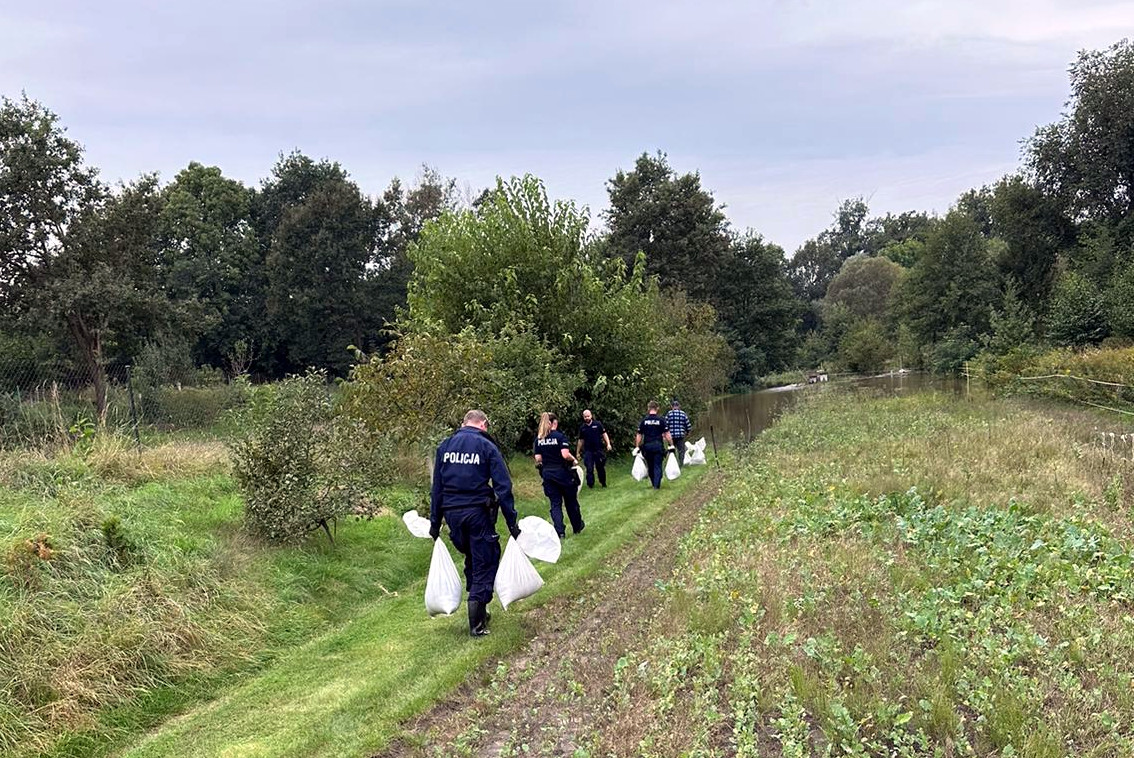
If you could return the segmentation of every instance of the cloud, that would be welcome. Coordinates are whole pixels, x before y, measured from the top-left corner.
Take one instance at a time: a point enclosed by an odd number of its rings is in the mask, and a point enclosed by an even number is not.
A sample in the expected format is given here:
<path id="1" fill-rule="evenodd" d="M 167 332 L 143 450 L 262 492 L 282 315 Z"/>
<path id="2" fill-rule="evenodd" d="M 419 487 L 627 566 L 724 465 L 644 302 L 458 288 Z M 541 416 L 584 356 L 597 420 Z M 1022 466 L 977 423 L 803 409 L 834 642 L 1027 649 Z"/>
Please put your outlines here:
<path id="1" fill-rule="evenodd" d="M 1134 26 L 1134 4 L 1128 2 L 877 0 L 838 4 L 815 0 L 568 2 L 542 5 L 509 0 L 484 4 L 362 0 L 168 3 L 50 1 L 0 8 L 0 93 L 15 95 L 23 88 L 55 110 L 109 179 L 157 169 L 168 179 L 191 159 L 211 163 L 252 184 L 266 175 L 279 152 L 295 148 L 339 160 L 371 192 L 378 192 L 394 174 L 412 176 L 423 161 L 474 185 L 488 185 L 495 175 L 531 172 L 547 179 L 550 189 L 600 210 L 605 204 L 604 181 L 643 151 L 667 150 L 680 170 L 700 170 L 739 227 L 752 226 L 789 249 L 826 226 L 839 199 L 870 194 L 875 210 L 946 207 L 959 190 L 995 179 L 1016 165 L 1020 139 L 1056 117 L 1067 94 L 1066 69 L 1078 49 L 1105 47 Z"/>

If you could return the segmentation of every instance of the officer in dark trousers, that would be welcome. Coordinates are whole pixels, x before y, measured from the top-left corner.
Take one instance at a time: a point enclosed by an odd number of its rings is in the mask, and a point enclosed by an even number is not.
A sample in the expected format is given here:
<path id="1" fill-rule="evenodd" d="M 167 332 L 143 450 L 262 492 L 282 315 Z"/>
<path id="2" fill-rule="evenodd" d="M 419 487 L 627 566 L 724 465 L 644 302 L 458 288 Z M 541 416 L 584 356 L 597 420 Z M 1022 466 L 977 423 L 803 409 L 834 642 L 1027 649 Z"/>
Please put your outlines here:
<path id="1" fill-rule="evenodd" d="M 541 472 L 544 491 L 550 502 L 550 513 L 554 527 L 560 538 L 565 537 L 565 526 L 562 513 L 564 504 L 574 533 L 579 534 L 584 528 L 578 498 L 579 481 L 576 474 L 570 467 L 577 464 L 577 459 L 570 453 L 570 446 L 566 436 L 559 432 L 556 414 L 546 412 L 541 415 L 533 450 L 537 467 Z"/>
<path id="2" fill-rule="evenodd" d="M 502 510 L 510 533 L 514 539 L 520 535 L 509 472 L 499 448 L 487 433 L 488 419 L 481 410 L 471 410 L 465 415 L 462 427 L 437 448 L 431 495 L 430 534 L 435 541 L 439 536 L 443 516 L 448 525 L 452 543 L 464 556 L 464 570 L 468 595 L 468 611 L 470 636 L 487 635 L 489 617 L 487 606 L 491 599 L 501 552 L 496 526 L 497 506 Z"/>
<path id="3" fill-rule="evenodd" d="M 593 488 L 595 481 L 596 470 L 601 487 L 606 488 L 606 474 L 605 469 L 606 455 L 612 448 L 609 437 L 601 422 L 594 418 L 592 413 L 589 409 L 582 412 L 583 423 L 579 428 L 576 457 L 583 457 L 586 471 L 586 481 L 588 488 Z"/>
<path id="4" fill-rule="evenodd" d="M 656 489 L 660 489 L 662 477 L 662 465 L 667 445 L 672 443 L 665 418 L 658 415 L 659 407 L 657 401 L 649 401 L 648 406 L 648 415 L 640 422 L 635 441 L 636 446 L 640 448 L 647 464 L 652 485 Z"/>

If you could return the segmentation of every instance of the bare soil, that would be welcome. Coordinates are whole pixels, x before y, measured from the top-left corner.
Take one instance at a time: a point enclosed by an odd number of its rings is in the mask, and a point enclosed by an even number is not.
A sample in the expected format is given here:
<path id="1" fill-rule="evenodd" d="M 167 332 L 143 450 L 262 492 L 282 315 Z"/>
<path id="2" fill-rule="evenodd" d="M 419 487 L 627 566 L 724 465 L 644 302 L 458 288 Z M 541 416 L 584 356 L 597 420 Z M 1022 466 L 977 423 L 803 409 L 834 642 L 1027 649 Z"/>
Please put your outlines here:
<path id="1" fill-rule="evenodd" d="M 692 528 L 703 506 L 717 494 L 723 478 L 715 471 L 707 474 L 697 487 L 672 503 L 648 531 L 649 537 L 624 547 L 611 558 L 606 569 L 591 577 L 579 590 L 529 612 L 530 643 L 507 659 L 486 665 L 441 703 L 405 725 L 403 736 L 373 758 L 421 758 L 427 756 L 505 756 L 509 755 L 588 756 L 598 747 L 620 754 L 633 746 L 619 744 L 618 734 L 641 734 L 640 726 L 618 722 L 635 716 L 611 705 L 615 663 L 628 652 L 646 647 L 650 626 L 663 600 L 657 584 L 672 575 L 679 541 Z"/>

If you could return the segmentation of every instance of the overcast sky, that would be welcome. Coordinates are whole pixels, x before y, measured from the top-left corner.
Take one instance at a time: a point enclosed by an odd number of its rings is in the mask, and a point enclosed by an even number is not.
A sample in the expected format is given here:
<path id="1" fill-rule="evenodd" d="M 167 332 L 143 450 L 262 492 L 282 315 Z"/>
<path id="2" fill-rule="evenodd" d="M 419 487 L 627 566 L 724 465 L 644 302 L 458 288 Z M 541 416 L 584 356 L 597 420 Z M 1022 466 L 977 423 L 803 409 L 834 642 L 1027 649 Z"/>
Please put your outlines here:
<path id="1" fill-rule="evenodd" d="M 1107 47 L 1134 30 L 1134 3 L 1096 0 L 751 0 L 747 2 L 572 0 L 560 2 L 428 2 L 391 0 L 122 2 L 0 0 L 0 94 L 15 97 L 23 90 L 52 109 L 109 181 L 157 170 L 166 181 L 192 160 L 220 166 L 227 175 L 258 185 L 283 150 L 339 160 L 369 194 L 378 194 L 395 174 L 411 181 L 425 162 L 474 189 L 492 184 L 495 176 L 532 172 L 545 180 L 552 195 L 586 204 L 596 216 L 606 205 L 605 181 L 644 151 L 664 150 L 678 171 L 697 170 L 737 228 L 751 227 L 790 251 L 828 225 L 840 199 L 863 195 L 875 214 L 913 209 L 943 212 L 963 190 L 993 181 L 1019 165 L 1021 143 L 1037 126 L 1058 119 L 1068 95 L 1067 68 L 1079 49 Z"/>

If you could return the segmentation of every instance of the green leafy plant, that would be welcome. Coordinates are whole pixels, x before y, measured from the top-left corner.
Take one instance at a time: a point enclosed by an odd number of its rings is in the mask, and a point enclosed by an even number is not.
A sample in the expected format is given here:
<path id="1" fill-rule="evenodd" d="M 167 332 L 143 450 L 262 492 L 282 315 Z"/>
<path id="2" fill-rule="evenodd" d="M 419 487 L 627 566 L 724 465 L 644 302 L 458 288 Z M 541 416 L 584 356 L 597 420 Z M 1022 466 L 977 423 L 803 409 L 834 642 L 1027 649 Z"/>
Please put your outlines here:
<path id="1" fill-rule="evenodd" d="M 275 542 L 297 542 L 312 530 L 323 528 L 331 538 L 330 523 L 341 516 L 372 514 L 374 509 L 366 490 L 384 479 L 381 444 L 354 418 L 338 413 L 324 372 L 313 371 L 252 392 L 249 404 L 239 414 L 239 426 L 246 434 L 231 444 L 235 477 L 245 497 L 245 521 L 252 531 Z"/>

